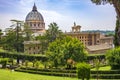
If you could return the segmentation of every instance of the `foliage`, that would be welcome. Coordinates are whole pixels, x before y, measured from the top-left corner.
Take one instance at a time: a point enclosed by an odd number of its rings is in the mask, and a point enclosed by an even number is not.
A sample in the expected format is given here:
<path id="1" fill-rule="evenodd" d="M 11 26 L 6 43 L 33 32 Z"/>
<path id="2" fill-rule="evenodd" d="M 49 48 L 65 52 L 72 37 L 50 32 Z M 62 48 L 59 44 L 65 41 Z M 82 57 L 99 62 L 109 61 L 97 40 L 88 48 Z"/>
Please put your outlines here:
<path id="1" fill-rule="evenodd" d="M 110 66 L 111 66 L 111 69 L 120 69 L 120 47 L 116 48 L 113 49 L 108 51 L 106 57 Z"/>
<path id="2" fill-rule="evenodd" d="M 119 45 L 119 41 L 117 33 L 119 28 L 120 24 L 117 18 L 116 23 L 115 34 L 114 39 L 114 43 L 115 47 L 118 47 Z"/>
<path id="3" fill-rule="evenodd" d="M 98 71 L 100 67 L 100 60 L 98 59 L 94 59 L 94 62 L 97 73 L 97 80 L 98 80 Z"/>
<path id="4" fill-rule="evenodd" d="M 14 30 L 8 31 L 5 37 L 2 38 L 2 42 L 1 42 L 3 49 L 10 51 L 17 51 L 18 48 L 19 52 L 23 52 L 24 49 L 23 44 L 24 39 L 21 34 L 20 36 L 19 34 L 19 39 L 17 40 L 16 36 L 16 32 Z"/>
<path id="5" fill-rule="evenodd" d="M 0 56 L 6 58 L 12 58 L 17 59 L 19 56 L 19 59 L 32 61 L 36 60 L 40 60 L 44 62 L 45 60 L 46 62 L 47 58 L 45 55 L 32 55 L 20 53 L 19 54 L 15 52 L 16 53 L 10 52 L 6 52 L 8 51 L 4 52 L 2 51 L 1 53 L 0 51 Z"/>
<path id="6" fill-rule="evenodd" d="M 25 65 L 27 69 L 28 66 L 28 60 L 25 60 Z"/>
<path id="7" fill-rule="evenodd" d="M 25 35 L 25 36 L 24 40 L 28 41 L 32 39 L 32 32 L 29 28 L 31 27 L 29 26 L 25 23 L 24 24 L 24 28 L 23 32 Z"/>
<path id="8" fill-rule="evenodd" d="M 7 62 L 8 62 L 8 58 L 1 58 L 0 60 L 0 64 L 2 64 L 2 68 L 6 68 Z"/>
<path id="9" fill-rule="evenodd" d="M 38 61 L 35 62 L 35 67 L 38 68 L 39 68 L 40 62 Z"/>
<path id="10" fill-rule="evenodd" d="M 71 65 L 75 64 L 75 62 L 83 62 L 86 58 L 87 53 L 84 48 L 83 44 L 76 38 L 69 37 L 65 37 L 62 39 L 57 39 L 53 42 L 49 44 L 48 50 L 46 54 L 54 67 L 59 67 L 57 66 L 64 65 L 65 66 L 66 65 L 68 60 L 70 59 L 72 61 Z"/>
<path id="11" fill-rule="evenodd" d="M 51 24 L 47 26 L 49 27 L 47 31 L 46 29 L 46 33 L 41 36 L 37 36 L 36 39 L 36 40 L 40 40 L 41 44 L 40 43 L 41 47 L 41 52 L 44 53 L 46 53 L 44 52 L 48 49 L 49 43 L 54 41 L 58 38 L 62 38 L 64 35 L 60 29 L 59 31 L 59 25 L 58 27 L 57 23 L 53 22 L 54 23 L 49 23 Z"/>
<path id="12" fill-rule="evenodd" d="M 77 66 L 77 73 L 78 79 L 82 78 L 80 79 L 84 80 L 84 78 L 87 78 L 87 80 L 91 79 L 90 78 L 90 65 L 86 63 L 78 63 Z"/>

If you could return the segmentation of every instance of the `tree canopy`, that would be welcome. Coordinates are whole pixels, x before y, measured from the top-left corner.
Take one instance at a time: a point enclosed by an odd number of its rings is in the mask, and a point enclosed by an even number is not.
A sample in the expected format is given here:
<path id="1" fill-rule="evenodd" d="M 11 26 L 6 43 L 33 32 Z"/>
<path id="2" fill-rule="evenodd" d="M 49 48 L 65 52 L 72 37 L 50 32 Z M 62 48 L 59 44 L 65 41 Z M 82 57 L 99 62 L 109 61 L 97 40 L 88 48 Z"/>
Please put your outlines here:
<path id="1" fill-rule="evenodd" d="M 53 42 L 49 44 L 48 50 L 46 54 L 54 67 L 56 67 L 60 65 L 64 65 L 65 67 L 65 65 L 70 63 L 71 64 L 75 63 L 76 62 L 83 62 L 86 58 L 87 52 L 86 52 L 84 47 L 82 43 L 76 38 L 69 37 L 65 37 L 62 39 L 57 39 Z M 67 61 L 69 60 L 70 62 Z"/>

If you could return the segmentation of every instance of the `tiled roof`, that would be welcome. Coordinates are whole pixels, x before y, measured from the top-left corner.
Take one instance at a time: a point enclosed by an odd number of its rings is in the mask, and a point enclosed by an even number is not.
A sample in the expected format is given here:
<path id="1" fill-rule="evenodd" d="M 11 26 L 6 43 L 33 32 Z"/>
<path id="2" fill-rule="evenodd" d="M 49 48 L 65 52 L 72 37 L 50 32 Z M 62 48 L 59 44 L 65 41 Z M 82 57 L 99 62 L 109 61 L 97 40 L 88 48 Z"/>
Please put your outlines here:
<path id="1" fill-rule="evenodd" d="M 85 47 L 90 51 L 94 51 L 101 50 L 111 49 L 112 47 L 112 45 L 108 44 L 102 44 L 98 45 L 88 46 Z"/>

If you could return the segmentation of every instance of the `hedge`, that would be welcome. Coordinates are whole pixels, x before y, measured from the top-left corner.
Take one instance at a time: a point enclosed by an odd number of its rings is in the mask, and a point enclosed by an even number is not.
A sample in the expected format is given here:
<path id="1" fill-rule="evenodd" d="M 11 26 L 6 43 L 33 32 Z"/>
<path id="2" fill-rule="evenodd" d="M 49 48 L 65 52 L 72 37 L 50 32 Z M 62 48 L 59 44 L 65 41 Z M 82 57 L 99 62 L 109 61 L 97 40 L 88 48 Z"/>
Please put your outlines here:
<path id="1" fill-rule="evenodd" d="M 76 74 L 74 73 L 66 73 L 54 72 L 49 72 L 37 71 L 29 70 L 25 69 L 27 70 L 19 69 L 15 69 L 15 71 L 24 72 L 36 74 L 47 75 L 52 76 L 56 76 L 69 77 L 76 77 Z"/>
<path id="2" fill-rule="evenodd" d="M 32 61 L 36 59 L 37 60 L 46 61 L 48 58 L 44 55 L 32 55 L 20 53 L 16 53 L 15 51 L 15 53 L 7 52 L 0 52 L 0 56 L 4 58 L 12 58 L 17 59 L 18 58 L 23 60 L 23 59 L 27 60 Z"/>
<path id="3" fill-rule="evenodd" d="M 71 70 L 59 69 L 42 69 L 32 68 L 28 68 L 22 67 L 19 69 L 23 70 L 28 69 L 26 70 L 36 71 L 49 72 L 54 72 L 67 73 L 76 73 L 76 70 Z"/>
<path id="4" fill-rule="evenodd" d="M 98 70 L 98 74 L 120 74 L 120 70 L 112 70 L 108 71 L 99 71 Z M 97 72 L 97 71 L 91 71 L 91 74 L 96 74 Z"/>
<path id="5" fill-rule="evenodd" d="M 36 74 L 46 75 L 55 76 L 69 77 L 77 77 L 76 72 L 75 70 L 67 70 L 53 69 L 42 69 L 28 68 L 22 68 L 24 67 L 15 69 L 15 71 L 24 72 Z M 99 78 L 100 79 L 120 79 L 120 71 L 114 70 L 110 70 L 112 71 L 98 71 L 99 75 L 98 74 Z M 96 78 L 97 77 L 96 73 L 98 72 L 96 71 L 91 71 L 91 76 L 92 78 Z"/>

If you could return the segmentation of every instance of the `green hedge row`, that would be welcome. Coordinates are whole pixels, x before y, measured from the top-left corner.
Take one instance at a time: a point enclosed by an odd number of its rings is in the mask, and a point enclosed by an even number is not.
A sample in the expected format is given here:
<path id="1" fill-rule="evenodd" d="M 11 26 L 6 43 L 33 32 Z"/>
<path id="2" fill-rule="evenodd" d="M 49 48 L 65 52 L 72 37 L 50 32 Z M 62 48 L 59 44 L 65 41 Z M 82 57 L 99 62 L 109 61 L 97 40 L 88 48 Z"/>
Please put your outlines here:
<path id="1" fill-rule="evenodd" d="M 19 69 L 23 70 L 28 69 L 26 70 L 36 71 L 49 72 L 54 72 L 67 73 L 76 73 L 76 70 L 71 70 L 59 69 L 42 69 L 32 68 L 28 68 L 22 67 Z"/>
<path id="2" fill-rule="evenodd" d="M 43 69 L 31 68 L 27 68 L 27 70 L 36 71 L 50 72 L 54 72 L 67 73 L 76 73 L 76 70 L 72 70 L 58 69 Z M 98 71 L 98 74 L 120 74 L 120 70 L 111 70 L 109 71 Z M 97 71 L 93 71 L 92 69 L 91 74 L 97 74 Z M 20 69 L 25 70 L 26 68 L 25 67 L 21 67 Z"/>
<path id="3" fill-rule="evenodd" d="M 98 70 L 98 74 L 120 74 L 120 70 L 112 70 L 108 71 L 99 71 Z M 97 71 L 91 71 L 91 74 L 96 74 L 97 72 Z"/>
<path id="4" fill-rule="evenodd" d="M 23 53 L 11 52 L 4 51 L 0 51 L 0 56 L 2 57 L 9 58 L 13 58 L 17 59 L 19 57 L 21 59 L 25 59 L 31 61 L 33 61 L 35 59 L 45 61 L 48 59 L 45 55 L 31 55 Z M 103 59 L 105 59 L 105 55 L 104 54 L 102 55 L 89 55 L 87 58 L 87 60 L 92 60 L 96 58 Z"/>
<path id="5" fill-rule="evenodd" d="M 89 55 L 87 58 L 87 60 L 92 60 L 97 58 L 100 59 L 105 59 L 105 54 L 99 54 L 97 55 Z"/>
<path id="6" fill-rule="evenodd" d="M 36 59 L 37 60 L 46 61 L 47 59 L 48 58 L 44 55 L 32 55 L 20 53 L 16 53 L 4 52 L 0 52 L 0 56 L 4 58 L 12 58 L 17 59 L 18 58 L 23 60 L 23 59 L 27 60 L 32 61 Z"/>
<path id="7" fill-rule="evenodd" d="M 23 72 L 36 74 L 47 75 L 52 76 L 56 76 L 69 77 L 77 77 L 76 73 L 71 73 L 72 71 L 71 72 L 67 72 L 67 70 L 62 71 L 64 70 L 59 71 L 61 70 L 50 70 L 52 69 L 47 70 L 43 69 L 44 70 L 40 69 L 30 69 L 26 68 L 28 69 L 22 68 L 18 68 L 14 70 L 16 71 Z M 119 73 L 118 75 L 119 71 L 99 71 L 100 74 L 98 74 L 100 80 L 101 79 L 120 79 L 120 75 Z M 91 71 L 91 78 L 96 78 L 97 76 L 96 71 Z M 56 71 L 56 72 L 55 73 L 55 71 Z M 58 71 L 60 72 L 57 72 Z M 112 72 L 114 73 L 111 73 Z M 102 74 L 101 75 L 101 73 L 102 73 Z M 110 74 L 109 75 L 109 73 L 110 73 Z"/>
<path id="8" fill-rule="evenodd" d="M 99 74 L 98 77 L 100 79 L 112 79 L 112 80 L 116 79 L 120 79 L 120 74 Z M 94 74 L 90 75 L 93 77 L 91 78 L 96 78 L 98 76 L 96 74 L 92 75 Z"/>
<path id="9" fill-rule="evenodd" d="M 56 76 L 69 77 L 76 77 L 76 74 L 74 73 L 66 73 L 54 72 L 49 72 L 37 71 L 29 70 L 25 69 L 27 70 L 19 69 L 15 69 L 15 71 L 23 72 L 36 74 L 47 75 L 52 76 Z"/>

